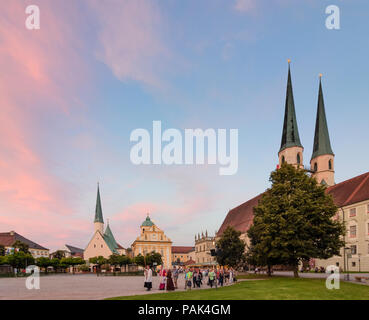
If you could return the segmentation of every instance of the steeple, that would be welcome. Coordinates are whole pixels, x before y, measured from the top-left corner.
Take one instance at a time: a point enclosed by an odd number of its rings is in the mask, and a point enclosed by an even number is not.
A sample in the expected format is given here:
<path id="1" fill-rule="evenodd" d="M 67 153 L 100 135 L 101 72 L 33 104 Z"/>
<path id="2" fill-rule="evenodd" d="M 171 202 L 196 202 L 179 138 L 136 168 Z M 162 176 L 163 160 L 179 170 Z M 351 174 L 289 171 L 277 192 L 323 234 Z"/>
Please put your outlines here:
<path id="1" fill-rule="evenodd" d="M 331 147 L 328 128 L 325 110 L 324 100 L 321 79 L 322 75 L 320 74 L 318 102 L 315 131 L 313 150 L 312 157 L 310 163 L 312 175 L 320 184 L 330 186 L 334 185 L 334 154 Z"/>
<path id="2" fill-rule="evenodd" d="M 299 167 L 303 166 L 303 159 L 302 157 L 303 147 L 300 141 L 296 116 L 295 106 L 294 101 L 292 84 L 290 66 L 290 60 L 288 60 L 288 74 L 286 94 L 285 107 L 284 121 L 280 148 L 279 153 L 279 164 L 281 165 L 285 162 Z"/>
<path id="3" fill-rule="evenodd" d="M 101 203 L 99 187 L 99 183 L 98 185 L 97 196 L 96 205 L 95 214 L 95 218 L 94 222 L 97 222 L 104 223 L 103 218 Z"/>
<path id="4" fill-rule="evenodd" d="M 102 235 L 103 234 L 104 226 L 103 216 L 102 212 L 101 201 L 100 196 L 99 185 L 98 183 L 97 196 L 95 212 L 95 220 L 94 218 L 95 231 L 99 231 Z"/>
<path id="5" fill-rule="evenodd" d="M 316 121 L 314 141 L 312 159 L 320 155 L 326 155 L 324 154 L 334 155 L 331 146 L 328 129 L 326 115 L 325 110 L 323 93 L 322 89 L 321 76 L 320 77 L 318 103 Z"/>
<path id="6" fill-rule="evenodd" d="M 286 94 L 284 122 L 282 135 L 280 151 L 284 150 L 285 148 L 297 146 L 302 147 L 300 140 L 297 123 L 295 108 L 293 93 L 291 75 L 290 66 L 290 62 L 289 60 L 288 71 L 288 77 Z"/>

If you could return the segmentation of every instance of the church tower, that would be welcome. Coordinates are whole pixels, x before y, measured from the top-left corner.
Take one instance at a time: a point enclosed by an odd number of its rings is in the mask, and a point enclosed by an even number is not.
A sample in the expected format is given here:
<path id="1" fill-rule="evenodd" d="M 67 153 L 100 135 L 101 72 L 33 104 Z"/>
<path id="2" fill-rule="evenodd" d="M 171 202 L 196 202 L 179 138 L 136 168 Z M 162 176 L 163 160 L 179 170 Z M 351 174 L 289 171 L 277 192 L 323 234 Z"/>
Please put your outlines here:
<path id="1" fill-rule="evenodd" d="M 103 235 L 104 233 L 104 224 L 102 211 L 100 195 L 99 189 L 99 185 L 98 184 L 97 197 L 95 213 L 94 225 L 95 227 L 95 232 L 98 231 Z"/>
<path id="2" fill-rule="evenodd" d="M 284 122 L 281 142 L 281 146 L 278 154 L 279 160 L 279 166 L 286 162 L 286 163 L 294 165 L 296 167 L 303 168 L 303 151 L 304 149 L 300 141 L 296 117 L 292 85 L 290 67 L 290 60 L 288 60 L 288 76 L 286 96 L 285 109 Z"/>
<path id="3" fill-rule="evenodd" d="M 328 128 L 325 110 L 323 94 L 321 80 L 321 74 L 320 77 L 318 103 L 316 121 L 313 151 L 312 157 L 310 163 L 312 174 L 320 184 L 324 184 L 330 186 L 335 185 L 334 178 L 334 154 L 331 147 Z"/>

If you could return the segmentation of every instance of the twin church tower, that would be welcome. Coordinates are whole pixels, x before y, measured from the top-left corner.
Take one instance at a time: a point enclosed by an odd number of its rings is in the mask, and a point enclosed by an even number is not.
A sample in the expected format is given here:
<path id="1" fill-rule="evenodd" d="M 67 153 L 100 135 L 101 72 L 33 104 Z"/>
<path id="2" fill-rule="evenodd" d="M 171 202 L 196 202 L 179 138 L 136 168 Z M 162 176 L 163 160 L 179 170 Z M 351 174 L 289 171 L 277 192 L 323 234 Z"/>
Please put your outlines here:
<path id="1" fill-rule="evenodd" d="M 310 162 L 310 171 L 319 183 L 331 186 L 335 184 L 334 179 L 334 154 L 331 147 L 325 111 L 324 101 L 321 80 L 321 74 L 320 76 L 319 90 L 314 142 L 312 156 Z M 300 141 L 296 117 L 290 69 L 290 59 L 289 61 L 287 86 L 284 121 L 280 150 L 278 154 L 280 167 L 285 162 L 300 168 L 303 168 L 303 153 L 304 149 Z"/>

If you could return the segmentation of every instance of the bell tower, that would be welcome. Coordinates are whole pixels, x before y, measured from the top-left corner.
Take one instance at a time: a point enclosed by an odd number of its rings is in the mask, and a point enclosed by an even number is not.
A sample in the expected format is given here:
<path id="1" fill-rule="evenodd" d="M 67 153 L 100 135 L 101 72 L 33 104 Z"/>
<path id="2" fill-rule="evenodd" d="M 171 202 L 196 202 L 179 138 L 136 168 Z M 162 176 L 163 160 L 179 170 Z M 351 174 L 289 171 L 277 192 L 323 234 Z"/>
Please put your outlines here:
<path id="1" fill-rule="evenodd" d="M 285 109 L 284 122 L 281 142 L 281 146 L 278 154 L 280 167 L 283 163 L 287 163 L 299 168 L 303 168 L 303 151 L 304 149 L 300 141 L 297 123 L 294 101 L 290 68 L 290 60 L 288 60 L 288 75 L 286 95 Z"/>
<path id="2" fill-rule="evenodd" d="M 318 99 L 318 103 L 316 121 L 314 141 L 312 159 L 311 157 L 310 165 L 313 177 L 315 177 L 319 184 L 324 184 L 330 186 L 335 185 L 334 176 L 334 158 L 335 156 L 332 150 L 330 140 L 326 116 L 324 102 L 321 79 L 322 75 L 320 73 L 320 78 Z"/>

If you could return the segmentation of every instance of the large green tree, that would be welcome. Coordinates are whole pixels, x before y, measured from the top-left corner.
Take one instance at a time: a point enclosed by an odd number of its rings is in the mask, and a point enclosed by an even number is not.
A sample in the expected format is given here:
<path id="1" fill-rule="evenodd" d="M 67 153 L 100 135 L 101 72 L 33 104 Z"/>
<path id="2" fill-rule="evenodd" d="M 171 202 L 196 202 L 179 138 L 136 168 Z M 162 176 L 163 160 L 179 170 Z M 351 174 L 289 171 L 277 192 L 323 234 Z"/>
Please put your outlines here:
<path id="1" fill-rule="evenodd" d="M 102 256 L 97 256 L 99 257 L 93 257 L 89 258 L 89 262 L 93 264 L 97 265 L 97 275 L 101 270 L 101 266 L 107 263 L 108 260 Z"/>
<path id="2" fill-rule="evenodd" d="M 13 243 L 12 247 L 16 248 L 19 251 L 26 253 L 26 254 L 29 253 L 29 246 L 25 243 L 21 242 L 23 241 L 17 240 Z"/>
<path id="3" fill-rule="evenodd" d="M 135 264 L 139 265 L 140 266 L 145 266 L 145 257 L 141 254 L 137 254 L 139 255 L 135 256 L 133 260 Z"/>
<path id="4" fill-rule="evenodd" d="M 221 237 L 216 244 L 217 250 L 217 254 L 216 258 L 218 263 L 223 266 L 228 265 L 226 266 L 235 267 L 241 263 L 244 259 L 245 243 L 244 241 L 240 239 L 241 232 L 240 232 L 229 226 L 223 233 Z"/>
<path id="5" fill-rule="evenodd" d="M 145 256 L 145 259 L 146 265 L 154 266 L 154 263 L 158 266 L 163 264 L 162 257 L 160 253 L 153 251 L 149 253 Z"/>
<path id="6" fill-rule="evenodd" d="M 32 255 L 27 253 L 22 252 L 24 251 L 18 251 L 20 252 L 16 252 L 7 256 L 7 263 L 13 267 L 14 268 L 20 269 L 25 268 L 30 265 L 33 265 L 35 261 Z"/>
<path id="7" fill-rule="evenodd" d="M 52 264 L 51 259 L 47 257 L 40 257 L 36 259 L 36 265 L 41 268 L 45 268 L 45 273 L 49 272 L 48 271 L 48 267 L 53 265 Z"/>
<path id="8" fill-rule="evenodd" d="M 60 265 L 62 265 L 68 267 L 72 267 L 73 273 L 73 274 L 75 273 L 75 269 L 74 267 L 78 265 L 82 265 L 86 263 L 85 262 L 82 258 L 78 257 L 69 257 L 65 258 L 62 258 L 60 261 Z"/>
<path id="9" fill-rule="evenodd" d="M 53 257 L 59 259 L 59 260 L 63 258 L 65 258 L 65 251 L 61 250 L 57 250 L 53 255 Z"/>
<path id="10" fill-rule="evenodd" d="M 280 168 L 272 172 L 270 178 L 272 185 L 265 193 L 254 210 L 254 217 L 253 224 L 247 232 L 250 239 L 249 258 L 255 260 L 260 265 L 267 265 L 284 264 L 292 267 L 296 278 L 298 275 L 298 266 L 301 261 L 313 258 L 325 259 L 339 254 L 340 248 L 344 245 L 342 238 L 345 232 L 344 224 L 333 218 L 337 210 L 332 197 L 326 193 L 326 187 L 318 184 L 315 179 L 309 176 L 305 170 L 296 168 L 288 164 L 283 164 Z"/>

